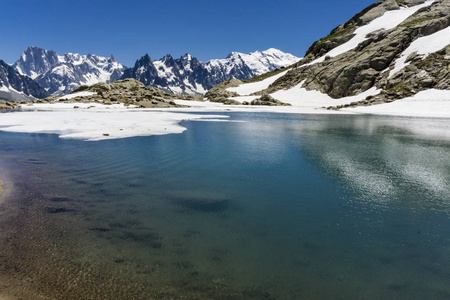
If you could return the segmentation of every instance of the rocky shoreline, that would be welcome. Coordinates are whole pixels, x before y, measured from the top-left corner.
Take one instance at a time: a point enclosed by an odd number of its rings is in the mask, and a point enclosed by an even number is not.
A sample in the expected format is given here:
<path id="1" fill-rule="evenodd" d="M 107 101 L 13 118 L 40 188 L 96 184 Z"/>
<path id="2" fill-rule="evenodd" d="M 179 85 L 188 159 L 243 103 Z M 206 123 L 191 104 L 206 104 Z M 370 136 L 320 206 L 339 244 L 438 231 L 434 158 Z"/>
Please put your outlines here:
<path id="1" fill-rule="evenodd" d="M 18 102 L 4 101 L 0 101 L 0 110 L 7 109 L 12 109 L 20 107 L 20 103 Z"/>
<path id="2" fill-rule="evenodd" d="M 70 94 L 63 96 L 53 97 L 49 97 L 42 99 L 35 100 L 31 102 L 17 101 L 0 101 L 0 110 L 20 108 L 21 105 L 28 105 L 44 103 L 97 103 L 106 105 L 119 104 L 123 104 L 127 106 L 139 108 L 179 108 L 188 106 L 175 104 L 174 100 L 190 100 L 203 101 L 203 98 L 199 96 L 180 96 L 169 94 L 159 89 L 152 87 L 147 87 L 142 83 L 134 79 L 125 79 L 110 83 L 100 83 L 90 86 L 81 86 Z"/>
<path id="3" fill-rule="evenodd" d="M 193 100 L 195 97 L 186 97 L 169 94 L 159 89 L 152 87 L 147 87 L 142 83 L 134 79 L 125 79 L 110 83 L 100 83 L 90 86 L 81 86 L 70 94 L 62 97 L 50 97 L 36 101 L 37 103 L 70 102 L 88 102 L 99 103 L 107 105 L 122 103 L 127 106 L 131 105 L 140 108 L 158 108 L 185 107 L 177 104 L 172 100 L 182 98 L 185 100 Z"/>

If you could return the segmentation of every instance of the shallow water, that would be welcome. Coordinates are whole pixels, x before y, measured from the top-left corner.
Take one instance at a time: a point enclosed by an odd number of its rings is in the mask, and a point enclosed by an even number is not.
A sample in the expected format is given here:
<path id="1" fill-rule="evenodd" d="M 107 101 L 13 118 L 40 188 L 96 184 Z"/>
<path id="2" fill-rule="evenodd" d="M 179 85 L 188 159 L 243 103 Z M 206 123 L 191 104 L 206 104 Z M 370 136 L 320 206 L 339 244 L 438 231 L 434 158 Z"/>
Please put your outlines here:
<path id="1" fill-rule="evenodd" d="M 446 120 L 435 120 L 368 116 L 259 114 L 229 113 L 231 119 L 246 122 L 183 122 L 188 129 L 184 134 L 92 142 L 60 139 L 54 135 L 0 133 L 1 168 L 12 181 L 14 193 L 0 211 L 2 232 L 0 279 L 6 278 L 0 286 L 4 294 L 19 297 L 37 295 L 45 298 L 90 299 L 347 299 L 352 298 L 438 299 L 450 298 L 450 129 Z"/>

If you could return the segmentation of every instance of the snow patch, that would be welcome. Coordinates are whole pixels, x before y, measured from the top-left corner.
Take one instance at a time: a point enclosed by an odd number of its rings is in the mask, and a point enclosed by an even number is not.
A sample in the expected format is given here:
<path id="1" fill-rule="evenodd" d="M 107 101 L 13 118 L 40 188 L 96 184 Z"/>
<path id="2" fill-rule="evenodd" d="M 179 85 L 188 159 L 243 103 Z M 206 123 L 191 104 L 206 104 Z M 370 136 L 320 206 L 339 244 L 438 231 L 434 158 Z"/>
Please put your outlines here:
<path id="1" fill-rule="evenodd" d="M 312 107 L 316 108 L 340 105 L 348 104 L 352 102 L 359 101 L 365 99 L 366 97 L 378 94 L 381 90 L 378 90 L 374 87 L 358 95 L 346 97 L 335 99 L 325 94 L 315 90 L 311 90 L 309 91 L 302 87 L 304 81 L 292 88 L 287 90 L 281 90 L 271 94 L 272 97 L 283 102 L 291 104 L 292 106 L 303 107 Z"/>
<path id="2" fill-rule="evenodd" d="M 242 96 L 246 96 L 259 91 L 266 89 L 273 83 L 278 79 L 282 77 L 287 74 L 288 70 L 285 71 L 280 73 L 271 77 L 270 77 L 258 82 L 248 83 L 241 84 L 240 86 L 236 87 L 227 88 L 226 90 L 231 92 L 235 92 Z"/>
<path id="3" fill-rule="evenodd" d="M 404 68 L 410 64 L 405 62 L 409 56 L 414 53 L 421 55 L 423 55 L 422 59 L 426 58 L 430 54 L 434 52 L 438 51 L 450 44 L 450 26 L 433 34 L 419 38 L 412 42 L 408 48 L 401 54 L 400 58 L 397 59 L 395 63 L 394 69 L 390 71 L 389 77 L 393 76 L 396 73 Z"/>
<path id="4" fill-rule="evenodd" d="M 81 92 L 74 93 L 72 94 L 66 95 L 57 99 L 58 100 L 67 100 L 72 99 L 76 97 L 83 97 L 95 95 L 98 94 L 95 92 L 83 91 Z M 54 105 L 53 103 L 52 105 Z"/>
<path id="5" fill-rule="evenodd" d="M 11 91 L 9 89 L 9 88 L 3 85 L 0 86 L 0 91 L 7 92 Z"/>

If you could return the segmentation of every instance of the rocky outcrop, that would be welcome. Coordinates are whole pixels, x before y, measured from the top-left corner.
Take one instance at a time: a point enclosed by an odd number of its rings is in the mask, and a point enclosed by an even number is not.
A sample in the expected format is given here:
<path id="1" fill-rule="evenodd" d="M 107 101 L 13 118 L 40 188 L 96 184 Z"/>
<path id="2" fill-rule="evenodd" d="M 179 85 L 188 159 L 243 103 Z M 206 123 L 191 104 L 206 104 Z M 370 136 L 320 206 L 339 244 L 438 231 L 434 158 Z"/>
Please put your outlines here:
<path id="1" fill-rule="evenodd" d="M 303 60 L 297 64 L 300 65 L 311 61 L 324 55 L 331 50 L 343 44 L 351 39 L 354 35 L 354 31 L 359 27 L 367 24 L 384 14 L 386 11 L 399 9 L 399 1 L 393 0 L 382 0 L 384 1 L 379 1 L 371 5 L 353 17 L 345 23 L 338 26 L 331 31 L 329 35 L 313 43 L 313 44 L 307 51 Z"/>
<path id="2" fill-rule="evenodd" d="M 400 1 L 382 0 L 372 5 L 346 23 L 339 26 L 332 31 L 330 35 L 314 43 L 303 59 L 299 62 L 284 76 L 280 78 L 263 92 L 270 94 L 276 91 L 293 87 L 303 82 L 302 86 L 308 90 L 317 90 L 334 98 L 357 95 L 375 86 L 383 91 L 380 95 L 364 100 L 364 104 L 386 102 L 412 95 L 423 89 L 432 88 L 448 89 L 448 70 L 443 72 L 447 65 L 446 56 L 447 50 L 430 55 L 426 58 L 420 57 L 409 57 L 411 65 L 389 78 L 389 73 L 394 67 L 396 61 L 407 47 L 418 38 L 430 35 L 450 26 L 450 0 L 437 0 L 432 5 L 420 9 L 399 25 L 392 29 L 372 32 L 355 48 L 335 57 L 326 57 L 323 61 L 311 64 L 309 63 L 352 38 L 355 30 L 360 26 L 366 24 L 389 10 L 399 9 L 399 5 L 416 5 L 426 2 L 422 0 L 408 0 Z"/>
<path id="3" fill-rule="evenodd" d="M 225 89 L 232 87 L 236 87 L 243 83 L 241 80 L 236 79 L 232 79 L 228 80 L 219 84 L 215 87 L 207 92 L 205 96 L 208 100 L 212 102 L 216 102 L 231 105 L 240 105 L 241 103 L 235 100 L 227 99 L 231 97 L 239 96 L 237 93 L 228 91 Z"/>
<path id="4" fill-rule="evenodd" d="M 263 94 L 260 98 L 254 100 L 249 104 L 254 105 L 275 106 L 291 106 L 291 104 L 281 102 L 281 101 L 275 99 L 271 96 L 267 94 Z"/>
<path id="5" fill-rule="evenodd" d="M 147 87 L 142 83 L 134 79 L 125 79 L 110 83 L 100 83 L 90 86 L 82 86 L 75 90 L 71 95 L 72 97 L 50 97 L 36 102 L 90 102 L 106 104 L 108 105 L 122 103 L 127 106 L 131 105 L 142 108 L 156 108 L 185 107 L 181 105 L 178 105 L 173 101 L 175 98 L 180 99 L 180 97 L 175 97 L 174 95 L 166 93 L 154 87 Z M 91 94 L 81 92 L 91 92 Z"/>
<path id="6" fill-rule="evenodd" d="M 0 101 L 0 110 L 7 109 L 11 109 L 18 108 L 20 105 L 20 103 L 15 101 Z"/>
<path id="7" fill-rule="evenodd" d="M 377 95 L 368 97 L 362 101 L 354 102 L 345 105 L 330 107 L 327 109 L 336 109 L 348 107 L 367 106 L 377 104 L 388 103 L 400 99 L 412 96 L 420 91 L 432 88 L 444 90 L 450 90 L 450 45 L 445 48 L 429 55 L 425 58 L 417 54 L 410 56 L 406 61 L 411 63 L 406 67 L 388 79 L 383 83 L 384 89 Z"/>

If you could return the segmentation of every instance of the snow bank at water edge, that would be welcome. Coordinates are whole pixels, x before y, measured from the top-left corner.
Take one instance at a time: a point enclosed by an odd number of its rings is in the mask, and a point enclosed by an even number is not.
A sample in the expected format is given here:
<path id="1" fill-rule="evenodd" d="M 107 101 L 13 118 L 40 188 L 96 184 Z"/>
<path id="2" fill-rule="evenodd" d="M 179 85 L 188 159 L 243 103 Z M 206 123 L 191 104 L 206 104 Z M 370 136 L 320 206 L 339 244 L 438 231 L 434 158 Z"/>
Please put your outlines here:
<path id="1" fill-rule="evenodd" d="M 370 114 L 390 115 L 405 116 L 427 117 L 444 118 L 450 118 L 450 90 L 441 90 L 431 89 L 429 90 L 422 91 L 411 97 L 402 99 L 389 103 L 376 105 L 365 107 L 347 108 L 341 110 L 348 112 Z"/>
<path id="2" fill-rule="evenodd" d="M 0 130 L 11 132 L 34 133 L 44 133 L 57 134 L 61 138 L 79 139 L 93 141 L 123 138 L 138 136 L 162 135 L 174 133 L 181 133 L 187 129 L 179 124 L 182 120 L 195 120 L 199 119 L 218 120 L 222 120 L 228 116 L 208 115 L 198 115 L 190 113 L 181 113 L 166 111 L 130 109 L 119 108 L 113 109 L 107 109 L 108 106 L 97 106 L 97 109 L 73 109 L 73 103 L 71 103 L 72 109 L 68 109 L 68 106 L 46 107 L 34 107 L 35 111 L 28 111 L 4 113 L 0 119 Z"/>

